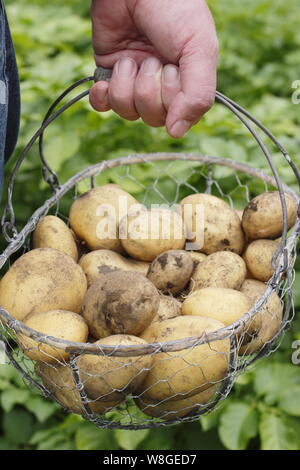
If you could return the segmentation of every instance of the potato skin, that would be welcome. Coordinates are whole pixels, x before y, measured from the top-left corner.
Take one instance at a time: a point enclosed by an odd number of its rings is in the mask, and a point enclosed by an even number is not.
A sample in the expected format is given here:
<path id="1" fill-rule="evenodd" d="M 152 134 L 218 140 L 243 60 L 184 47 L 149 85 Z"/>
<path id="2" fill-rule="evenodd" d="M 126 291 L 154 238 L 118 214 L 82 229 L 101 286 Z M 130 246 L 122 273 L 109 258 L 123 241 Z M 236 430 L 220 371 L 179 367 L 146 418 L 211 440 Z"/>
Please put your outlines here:
<path id="1" fill-rule="evenodd" d="M 51 310 L 60 309 L 67 310 L 72 312 L 79 313 L 81 309 L 82 302 L 87 288 L 87 284 L 85 276 L 82 270 L 71 257 L 59 251 L 49 248 L 41 248 L 32 250 L 26 253 L 17 260 L 3 277 L 0 283 L 0 305 L 18 320 L 22 320 L 31 313 L 38 312 L 46 312 Z"/>
<path id="2" fill-rule="evenodd" d="M 185 229 L 182 218 L 177 212 L 167 209 L 157 208 L 159 209 L 145 210 L 139 211 L 138 213 L 134 212 L 129 213 L 128 216 L 123 218 L 120 223 L 120 231 L 124 233 L 124 237 L 121 241 L 123 247 L 128 254 L 132 257 L 139 260 L 152 262 L 157 256 L 166 251 L 171 250 L 180 250 L 184 248 L 186 239 Z M 139 239 L 137 236 L 137 226 L 138 228 L 138 233 Z"/>
<path id="3" fill-rule="evenodd" d="M 120 209 L 119 204 L 119 197 L 123 197 L 127 204 L 127 209 L 138 203 L 132 196 L 117 185 L 113 184 L 108 184 L 94 188 L 78 197 L 73 203 L 70 210 L 69 218 L 71 226 L 76 235 L 87 244 L 91 250 L 108 249 L 122 253 L 124 252 L 120 243 L 118 230 L 119 226 Z M 115 214 L 111 214 L 111 223 L 116 232 L 106 237 L 102 230 L 101 223 L 109 218 L 109 213 L 104 213 L 97 216 L 97 211 L 102 207 L 108 206 L 115 209 Z"/>
<path id="4" fill-rule="evenodd" d="M 279 297 L 276 292 L 272 292 L 267 301 L 256 316 L 259 322 L 259 327 L 255 335 L 246 337 L 242 346 L 240 349 L 240 354 L 250 355 L 258 351 L 267 343 L 272 340 L 281 327 L 283 316 L 283 305 Z M 266 289 L 266 284 L 256 280 L 250 279 L 246 279 L 241 288 L 241 292 L 245 294 L 249 299 L 252 305 L 253 306 L 258 299 L 262 296 Z"/>
<path id="5" fill-rule="evenodd" d="M 158 311 L 153 320 L 152 319 L 152 323 L 157 322 L 161 322 L 181 315 L 181 304 L 179 301 L 172 297 L 165 295 L 161 295 L 160 298 L 159 306 Z"/>
<path id="6" fill-rule="evenodd" d="M 181 201 L 181 207 L 183 212 L 185 205 L 192 205 L 192 219 L 186 221 L 187 229 L 187 233 L 195 233 L 197 225 L 196 222 L 196 209 L 197 205 L 204 207 L 204 227 L 200 227 L 202 231 L 204 228 L 204 245 L 198 250 L 208 255 L 220 251 L 231 251 L 238 254 L 242 253 L 245 241 L 245 237 L 242 228 L 240 219 L 235 210 L 230 207 L 226 202 L 212 195 L 199 193 L 188 196 Z"/>
<path id="7" fill-rule="evenodd" d="M 247 296 L 241 292 L 233 289 L 209 287 L 194 292 L 188 296 L 182 305 L 182 315 L 193 315 L 213 318 L 228 326 L 235 322 L 245 315 L 251 307 L 251 304 Z"/>
<path id="8" fill-rule="evenodd" d="M 80 259 L 79 264 L 86 275 L 89 287 L 94 282 L 103 278 L 103 276 L 110 272 L 113 272 L 118 270 L 138 272 L 146 276 L 149 268 L 149 263 L 125 258 L 121 255 L 111 250 L 104 250 L 96 250 L 84 255 Z"/>
<path id="9" fill-rule="evenodd" d="M 274 272 L 272 265 L 272 259 L 279 245 L 278 241 L 268 240 L 256 240 L 248 245 L 243 256 L 244 260 L 246 264 L 249 276 L 255 279 L 263 282 L 267 282 L 270 279 Z"/>
<path id="10" fill-rule="evenodd" d="M 24 319 L 24 324 L 33 329 L 48 336 L 69 341 L 86 343 L 88 336 L 88 326 L 82 317 L 75 313 L 63 310 L 54 310 L 47 312 L 31 314 Z M 18 341 L 24 353 L 30 358 L 37 361 L 42 361 L 48 363 L 55 363 L 69 359 L 69 354 L 62 349 L 55 348 L 43 343 L 41 343 L 21 334 L 17 334 Z"/>
<path id="11" fill-rule="evenodd" d="M 61 251 L 70 256 L 76 261 L 78 260 L 78 249 L 72 232 L 64 222 L 60 218 L 55 216 L 50 215 L 45 217 L 39 221 L 33 234 L 33 248 L 52 248 Z"/>
<path id="12" fill-rule="evenodd" d="M 37 362 L 35 368 L 35 372 L 42 380 L 43 384 L 48 391 L 50 391 L 62 406 L 73 413 L 82 415 L 84 413 L 84 409 L 79 392 L 76 387 L 72 371 L 69 365 L 59 364 L 54 366 L 41 362 Z M 97 414 L 101 414 L 105 413 L 122 401 L 122 399 L 111 401 L 112 402 L 99 400 L 97 401 L 93 400 L 89 401 L 88 405 L 93 412 Z"/>
<path id="13" fill-rule="evenodd" d="M 182 418 L 192 413 L 202 409 L 211 399 L 215 393 L 218 387 L 213 386 L 197 394 L 187 398 L 182 398 L 178 394 L 178 399 L 168 400 L 158 402 L 146 399 L 144 396 L 135 399 L 135 402 L 140 409 L 146 414 L 153 417 L 160 418 L 166 421 L 174 420 L 180 418 Z"/>
<path id="14" fill-rule="evenodd" d="M 146 277 L 163 293 L 178 294 L 185 288 L 192 274 L 194 267 L 193 261 L 189 253 L 183 250 L 169 250 L 159 255 L 151 264 Z"/>
<path id="15" fill-rule="evenodd" d="M 278 191 L 262 193 L 250 201 L 243 214 L 242 221 L 243 228 L 247 236 L 250 240 L 263 239 L 275 239 L 281 236 L 283 229 L 283 216 L 280 195 Z M 287 208 L 288 220 L 288 230 L 295 224 L 297 213 L 297 205 L 292 196 L 286 193 L 285 194 L 285 199 Z"/>
<path id="16" fill-rule="evenodd" d="M 139 395 L 153 401 L 172 400 L 181 393 L 182 399 L 192 396 L 205 390 L 221 381 L 227 375 L 230 349 L 230 339 L 226 339 L 197 346 L 181 351 L 153 354 L 153 364 L 144 381 L 137 391 Z M 224 324 L 212 318 L 191 316 L 181 316 L 159 323 L 153 324 L 140 336 L 150 343 L 162 343 L 192 337 L 196 337 L 223 328 Z"/>
<path id="17" fill-rule="evenodd" d="M 85 390 L 89 397 L 96 400 L 100 399 L 105 402 L 108 401 L 121 400 L 125 398 L 126 394 L 134 392 L 146 376 L 153 360 L 151 355 L 125 357 L 84 354 L 78 358 L 77 363 L 81 379 L 85 386 Z M 147 343 L 143 339 L 130 335 L 114 335 L 109 337 L 103 338 L 95 343 L 99 346 L 100 351 L 102 345 L 124 346 L 133 345 L 139 346 Z"/>
<path id="18" fill-rule="evenodd" d="M 83 302 L 82 313 L 88 324 L 92 335 L 97 339 L 116 334 L 123 334 L 138 335 L 151 323 L 159 308 L 159 295 L 157 290 L 153 284 L 146 278 L 142 275 L 138 273 L 123 271 L 117 271 L 112 273 L 108 273 L 103 279 L 92 284 L 88 290 Z"/>
<path id="19" fill-rule="evenodd" d="M 234 253 L 224 251 L 222 252 L 217 252 L 210 255 L 203 261 L 199 264 L 193 272 L 189 288 L 192 291 L 209 287 L 219 287 L 235 289 L 240 289 L 240 288 L 246 277 L 246 264 L 242 257 Z"/>

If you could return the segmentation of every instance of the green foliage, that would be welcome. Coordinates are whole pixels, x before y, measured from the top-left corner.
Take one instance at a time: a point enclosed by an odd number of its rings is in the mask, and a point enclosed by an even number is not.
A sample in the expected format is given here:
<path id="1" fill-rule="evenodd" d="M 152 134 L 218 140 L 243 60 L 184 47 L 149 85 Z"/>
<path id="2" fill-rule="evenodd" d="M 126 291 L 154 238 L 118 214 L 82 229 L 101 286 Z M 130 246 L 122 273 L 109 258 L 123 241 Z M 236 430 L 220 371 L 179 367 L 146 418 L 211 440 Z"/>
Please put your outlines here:
<path id="1" fill-rule="evenodd" d="M 137 432 L 99 429 L 75 415 L 65 415 L 56 404 L 37 395 L 11 366 L 0 366 L 0 449 L 77 449 L 81 450 L 98 449 L 229 449 L 300 450 L 300 368 L 291 364 L 292 341 L 300 337 L 300 321 L 298 317 L 276 354 L 262 361 L 252 370 L 239 378 L 230 397 L 212 414 L 202 418 L 201 422 Z M 299 79 L 300 43 L 298 0 L 253 0 L 246 5 L 239 0 L 211 1 L 220 37 L 219 90 L 239 102 L 269 127 L 285 146 L 300 167 L 299 107 L 291 104 L 292 82 Z M 132 123 L 120 119 L 111 112 L 101 115 L 91 110 L 87 100 L 75 105 L 49 127 L 45 135 L 45 150 L 48 161 L 58 173 L 61 181 L 65 181 L 75 173 L 99 161 L 138 152 L 175 151 L 198 152 L 227 157 L 266 169 L 266 161 L 246 129 L 222 106 L 216 105 L 207 115 L 185 138 L 178 141 L 172 140 L 163 129 L 152 129 L 140 122 Z M 77 79 L 91 75 L 94 67 L 90 37 L 91 33 L 87 2 L 76 0 L 53 0 L 47 4 L 42 0 L 6 0 L 17 53 L 22 84 L 22 112 L 21 133 L 15 157 L 8 165 L 7 175 L 11 169 L 20 150 L 38 127 L 48 107 L 64 88 Z M 51 193 L 42 179 L 40 162 L 35 147 L 22 166 L 14 192 L 14 205 L 18 222 L 21 226 Z M 201 183 L 192 167 L 185 163 L 169 168 L 174 178 L 189 182 L 199 189 Z M 295 188 L 295 180 L 281 156 L 274 150 L 274 156 L 284 182 Z M 214 175 L 228 192 L 233 190 L 234 175 L 232 171 L 218 168 Z M 152 168 L 134 168 L 134 176 L 144 188 L 153 177 Z M 159 191 L 169 196 L 175 190 L 167 178 L 161 177 Z M 295 286 L 295 302 L 298 313 L 300 306 L 300 267 L 298 263 Z M 142 190 L 135 180 L 126 180 L 127 188 L 139 198 Z M 122 175 L 118 172 L 104 174 L 102 182 L 109 181 L 118 182 Z M 253 193 L 262 189 L 250 182 L 249 187 Z M 239 202 L 240 194 L 234 193 L 235 200 Z"/>

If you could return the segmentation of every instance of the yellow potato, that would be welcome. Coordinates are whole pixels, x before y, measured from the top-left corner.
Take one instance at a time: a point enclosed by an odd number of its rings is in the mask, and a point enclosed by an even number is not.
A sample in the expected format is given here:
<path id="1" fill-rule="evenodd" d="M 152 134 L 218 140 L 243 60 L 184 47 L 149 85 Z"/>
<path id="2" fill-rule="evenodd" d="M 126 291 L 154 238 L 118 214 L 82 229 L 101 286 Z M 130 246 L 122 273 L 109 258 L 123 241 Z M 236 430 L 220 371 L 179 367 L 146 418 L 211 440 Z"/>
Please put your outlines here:
<path id="1" fill-rule="evenodd" d="M 167 293 L 175 295 L 181 292 L 186 286 L 191 276 L 194 269 L 194 263 L 189 253 L 183 250 L 169 250 L 159 255 L 150 265 L 147 277 L 162 293 Z"/>
<path id="2" fill-rule="evenodd" d="M 86 275 L 89 287 L 94 282 L 102 278 L 108 273 L 113 272 L 118 270 L 138 272 L 146 276 L 149 268 L 149 263 L 126 258 L 119 254 L 111 250 L 106 250 L 96 250 L 82 256 L 79 262 L 80 265 Z"/>
<path id="3" fill-rule="evenodd" d="M 87 286 L 86 278 L 82 270 L 71 257 L 62 252 L 49 248 L 41 248 L 30 251 L 22 256 L 17 260 L 3 277 L 0 283 L 0 305 L 18 320 L 22 320 L 31 313 L 40 312 L 40 313 L 58 309 L 66 310 L 77 313 L 80 312 L 83 299 L 86 292 Z"/>
<path id="4" fill-rule="evenodd" d="M 106 185 L 94 188 L 78 197 L 73 203 L 69 215 L 71 227 L 77 236 L 86 243 L 91 250 L 107 249 L 123 253 L 123 250 L 119 238 L 119 222 L 123 215 L 124 217 L 131 207 L 138 203 L 130 194 L 123 190 L 118 185 L 112 184 L 106 184 Z"/>
<path id="5" fill-rule="evenodd" d="M 100 355 L 83 354 L 78 358 L 77 363 L 81 379 L 84 384 L 85 390 L 88 395 L 91 399 L 106 401 L 122 400 L 129 392 L 134 392 L 144 379 L 152 363 L 152 355 L 148 355 L 127 357 L 121 357 L 109 355 Z M 101 351 L 101 345 L 112 345 L 117 347 L 121 345 L 125 346 L 134 345 L 137 347 L 146 343 L 143 339 L 130 335 L 114 335 L 109 337 L 103 338 L 95 343 L 99 346 L 99 354 Z"/>
<path id="6" fill-rule="evenodd" d="M 152 321 L 158 310 L 159 304 L 159 295 L 157 289 L 149 280 L 139 273 L 124 271 L 114 271 L 116 272 L 106 274 L 103 280 L 97 281 L 90 286 L 84 299 L 82 310 L 83 315 L 89 326 L 91 334 L 98 339 L 115 334 L 124 334 L 137 335 L 143 331 Z"/>
<path id="7" fill-rule="evenodd" d="M 164 295 L 163 294 L 160 298 L 159 306 L 158 311 L 153 320 L 152 319 L 152 323 L 157 322 L 161 322 L 178 316 L 181 315 L 181 304 L 179 301 L 172 297 Z"/>
<path id="8" fill-rule="evenodd" d="M 272 340 L 281 327 L 283 315 L 283 304 L 276 292 L 272 292 L 264 305 L 256 316 L 259 322 L 259 327 L 254 335 L 247 335 L 244 339 L 243 344 L 239 352 L 241 354 L 249 355 L 258 351 L 267 343 Z M 259 281 L 251 279 L 246 279 L 241 288 L 241 292 L 245 294 L 249 299 L 252 305 L 253 306 L 265 292 L 267 285 Z"/>
<path id="9" fill-rule="evenodd" d="M 76 261 L 78 260 L 78 249 L 72 232 L 64 222 L 60 218 L 55 216 L 50 215 L 45 217 L 39 221 L 33 234 L 33 248 L 51 248 L 56 249 L 65 253 L 70 256 Z"/>
<path id="10" fill-rule="evenodd" d="M 146 210 L 144 209 L 140 211 L 130 213 L 120 221 L 120 230 L 124 237 L 121 241 L 123 247 L 128 254 L 134 258 L 143 261 L 153 261 L 157 256 L 166 251 L 171 250 L 180 250 L 184 248 L 186 238 L 185 229 L 182 218 L 177 212 L 167 209 L 157 208 L 159 209 Z"/>
<path id="11" fill-rule="evenodd" d="M 244 260 L 238 255 L 234 253 L 224 251 L 222 252 L 217 252 L 208 256 L 205 260 L 200 263 L 193 272 L 189 288 L 192 291 L 208 287 L 219 287 L 235 289 L 239 289 L 246 278 L 246 266 Z"/>
<path id="12" fill-rule="evenodd" d="M 272 265 L 272 260 L 275 253 L 279 245 L 278 241 L 268 240 L 256 240 L 248 245 L 243 256 L 244 260 L 246 264 L 249 276 L 259 281 L 266 282 L 270 279 L 274 272 Z"/>
<path id="13" fill-rule="evenodd" d="M 194 194 L 184 198 L 181 202 L 181 206 L 187 230 L 188 238 L 195 242 L 196 233 L 204 232 L 204 245 L 198 249 L 207 254 L 211 254 L 220 251 L 231 251 L 240 255 L 243 250 L 245 239 L 240 219 L 235 210 L 230 207 L 226 202 L 210 194 Z M 191 207 L 192 217 L 188 217 L 189 211 Z"/>
<path id="14" fill-rule="evenodd" d="M 35 368 L 35 372 L 42 380 L 43 384 L 48 391 L 52 393 L 52 394 L 61 405 L 70 412 L 82 415 L 85 410 L 78 390 L 76 386 L 70 365 L 52 365 L 40 362 L 37 362 Z M 89 400 L 88 403 L 90 410 L 97 414 L 104 414 L 123 400 L 121 399 L 113 401 Z"/>
<path id="15" fill-rule="evenodd" d="M 137 391 L 140 396 L 153 401 L 172 400 L 180 393 L 183 399 L 195 395 L 220 382 L 227 375 L 230 350 L 230 343 L 229 339 L 204 344 L 180 351 L 172 352 L 161 352 L 153 355 L 153 364 L 145 379 Z M 193 316 L 181 316 L 159 323 L 154 323 L 140 336 L 149 343 L 162 343 L 194 337 L 200 337 L 211 332 L 224 328 L 224 324 L 212 318 Z"/>
<path id="16" fill-rule="evenodd" d="M 251 307 L 251 303 L 246 295 L 234 289 L 223 288 L 207 287 L 196 291 L 189 295 L 183 303 L 182 306 L 182 314 L 208 317 L 213 318 L 221 322 L 226 326 L 228 326 L 235 322 L 245 315 Z"/>
<path id="17" fill-rule="evenodd" d="M 283 211 L 279 192 L 275 191 L 276 192 L 266 192 L 252 199 L 244 211 L 242 221 L 243 228 L 248 238 L 253 240 L 270 238 L 275 239 L 281 236 L 283 229 Z M 294 199 L 289 194 L 285 193 L 285 200 L 287 208 L 288 222 L 288 230 L 295 224 L 297 213 L 297 205 Z"/>
<path id="18" fill-rule="evenodd" d="M 181 399 L 179 394 L 177 400 L 166 400 L 159 402 L 146 399 L 144 396 L 136 398 L 135 401 L 138 407 L 146 414 L 153 417 L 162 419 L 166 421 L 174 420 L 180 418 L 182 418 L 198 411 L 201 411 L 204 407 L 211 399 L 216 392 L 218 387 L 213 386 L 191 397 Z"/>
<path id="19" fill-rule="evenodd" d="M 86 323 L 80 315 L 72 312 L 61 310 L 55 310 L 47 312 L 31 314 L 24 319 L 24 324 L 34 330 L 52 337 L 69 341 L 86 343 L 88 336 L 88 328 Z M 22 334 L 17 334 L 18 341 L 24 353 L 30 358 L 37 361 L 41 361 L 49 363 L 55 363 L 69 359 L 69 354 L 62 349 L 56 348 L 34 340 Z"/>

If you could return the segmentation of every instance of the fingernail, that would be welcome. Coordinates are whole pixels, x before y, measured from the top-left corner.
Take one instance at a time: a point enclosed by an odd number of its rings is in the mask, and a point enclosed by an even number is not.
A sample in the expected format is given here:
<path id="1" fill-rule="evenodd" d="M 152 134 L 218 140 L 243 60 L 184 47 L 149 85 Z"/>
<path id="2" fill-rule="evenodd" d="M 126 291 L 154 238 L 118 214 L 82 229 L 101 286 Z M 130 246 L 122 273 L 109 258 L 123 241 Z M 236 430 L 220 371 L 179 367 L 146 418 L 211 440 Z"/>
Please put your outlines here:
<path id="1" fill-rule="evenodd" d="M 166 65 L 163 70 L 163 78 L 166 83 L 172 83 L 177 81 L 178 79 L 179 73 L 177 67 L 172 65 Z"/>
<path id="2" fill-rule="evenodd" d="M 175 123 L 171 128 L 170 131 L 171 135 L 175 138 L 179 138 L 183 137 L 186 132 L 190 129 L 191 125 L 191 124 L 189 121 L 185 120 L 180 120 L 176 122 Z"/>
<path id="3" fill-rule="evenodd" d="M 136 64 L 134 60 L 129 58 L 125 58 L 118 61 L 117 66 L 117 75 L 121 78 L 131 78 L 135 72 L 136 68 Z"/>
<path id="4" fill-rule="evenodd" d="M 150 76 L 154 75 L 159 71 L 161 67 L 161 63 L 158 59 L 154 57 L 151 57 L 147 59 L 142 63 L 141 70 L 145 75 L 149 75 Z"/>

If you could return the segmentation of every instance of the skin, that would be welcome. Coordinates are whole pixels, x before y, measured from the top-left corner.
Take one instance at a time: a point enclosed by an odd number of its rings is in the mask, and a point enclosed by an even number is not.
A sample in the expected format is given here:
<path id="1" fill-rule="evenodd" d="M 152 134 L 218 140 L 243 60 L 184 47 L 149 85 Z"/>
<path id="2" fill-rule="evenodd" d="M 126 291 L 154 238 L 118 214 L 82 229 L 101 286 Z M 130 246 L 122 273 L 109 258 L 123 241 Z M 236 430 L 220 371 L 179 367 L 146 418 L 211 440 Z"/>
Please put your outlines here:
<path id="1" fill-rule="evenodd" d="M 214 102 L 216 86 L 216 71 L 218 51 L 218 43 L 213 18 L 204 0 L 139 0 L 93 0 L 91 11 L 93 30 L 93 43 L 96 65 L 114 69 L 111 82 L 98 82 L 91 89 L 90 100 L 93 107 L 98 111 L 107 111 L 112 109 L 123 118 L 133 121 L 141 117 L 145 123 L 154 127 L 166 126 L 168 133 L 175 138 L 181 138 L 208 111 Z"/>

